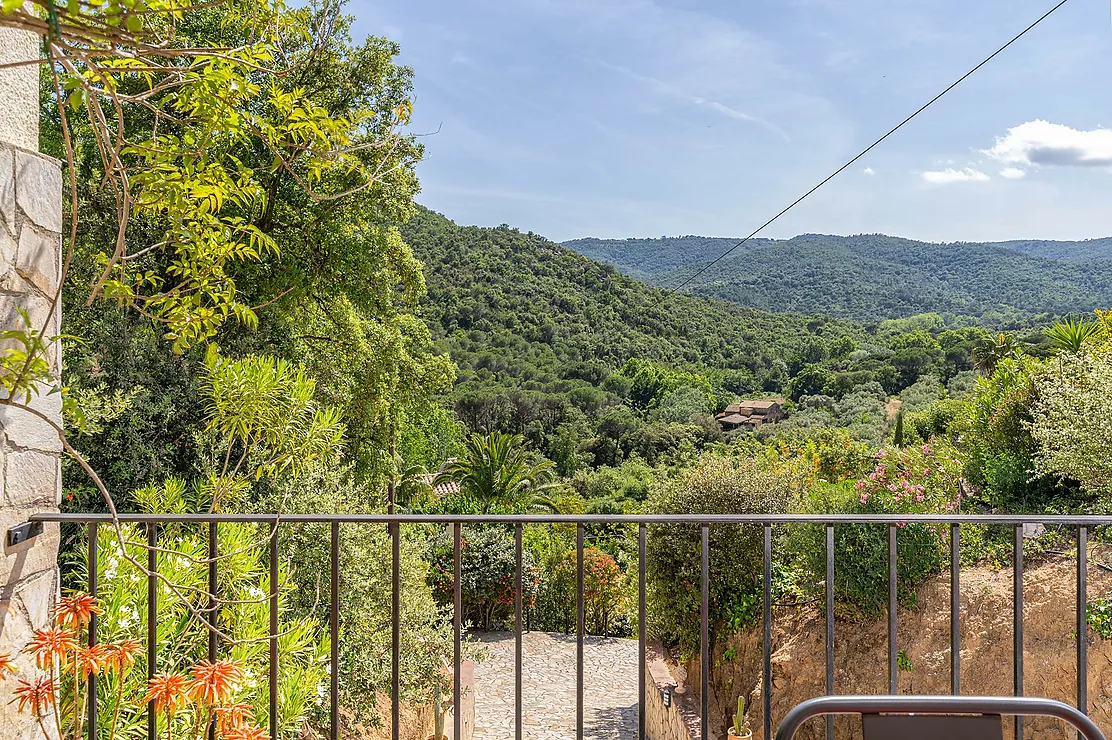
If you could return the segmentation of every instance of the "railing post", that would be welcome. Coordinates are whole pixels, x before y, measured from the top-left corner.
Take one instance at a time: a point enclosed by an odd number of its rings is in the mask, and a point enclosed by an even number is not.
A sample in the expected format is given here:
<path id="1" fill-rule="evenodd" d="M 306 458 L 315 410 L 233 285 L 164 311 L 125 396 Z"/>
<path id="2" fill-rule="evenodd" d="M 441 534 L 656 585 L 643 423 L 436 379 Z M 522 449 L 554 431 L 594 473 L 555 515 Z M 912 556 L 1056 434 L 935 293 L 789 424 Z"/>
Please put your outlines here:
<path id="1" fill-rule="evenodd" d="M 338 740 L 339 736 L 339 582 L 340 578 L 339 557 L 340 540 L 339 535 L 339 521 L 334 519 L 331 523 L 330 564 L 330 615 L 329 619 L 330 639 L 330 740 Z"/>
<path id="2" fill-rule="evenodd" d="M 638 740 L 645 740 L 646 736 L 646 637 L 647 633 L 646 626 L 646 526 L 643 522 L 638 527 Z"/>
<path id="3" fill-rule="evenodd" d="M 157 673 L 157 643 L 158 639 L 157 618 L 157 524 L 153 521 L 146 524 L 147 541 L 148 571 L 147 583 L 148 588 L 147 641 L 147 663 L 148 681 Z M 156 740 L 157 730 L 157 716 L 153 702 L 148 705 L 147 718 L 148 740 Z"/>
<path id="4" fill-rule="evenodd" d="M 951 652 L 951 694 L 960 695 L 960 642 L 961 638 L 960 621 L 960 525 L 952 522 L 950 535 L 951 555 L 950 622 Z"/>
<path id="5" fill-rule="evenodd" d="M 889 694 L 898 694 L 898 627 L 897 623 L 898 595 L 898 577 L 897 526 L 889 523 L 888 530 L 888 579 L 889 583 L 888 602 L 888 656 Z"/>
<path id="6" fill-rule="evenodd" d="M 833 524 L 826 524 L 826 624 L 826 654 L 825 658 L 826 680 L 826 693 L 831 696 L 834 692 L 834 528 Z M 826 730 L 827 740 L 834 740 L 833 716 L 826 716 Z"/>
<path id="7" fill-rule="evenodd" d="M 764 539 L 763 604 L 763 668 L 762 687 L 764 736 L 766 740 L 771 738 L 771 647 L 772 625 L 771 594 L 772 568 L 772 532 L 771 525 L 766 524 L 763 529 Z"/>
<path id="8" fill-rule="evenodd" d="M 278 700 L 279 666 L 278 641 L 279 622 L 278 618 L 279 606 L 278 602 L 279 586 L 278 526 L 278 520 L 274 519 L 272 525 L 272 531 L 269 546 L 269 577 L 270 583 L 269 606 L 269 652 L 268 681 L 269 705 L 268 709 L 270 734 L 270 738 L 278 738 Z"/>
<path id="9" fill-rule="evenodd" d="M 1024 661 L 1023 650 L 1023 545 L 1023 524 L 1016 524 L 1014 528 L 1013 606 L 1013 628 L 1014 644 L 1013 649 L 1014 661 L 1014 694 L 1018 697 L 1023 696 Z M 1015 740 L 1022 740 L 1024 736 L 1024 725 L 1022 716 L 1016 716 L 1015 721 Z"/>
<path id="10" fill-rule="evenodd" d="M 1077 702 L 1078 708 L 1083 714 L 1088 714 L 1087 687 L 1087 637 L 1088 633 L 1087 616 L 1087 528 L 1081 525 L 1078 529 L 1077 550 L 1077 610 L 1076 614 L 1077 648 Z"/>
<path id="11" fill-rule="evenodd" d="M 700 727 L 703 738 L 710 738 L 709 717 L 709 706 L 711 697 L 710 674 L 709 599 L 709 588 L 710 570 L 709 525 L 705 523 L 701 525 L 701 574 L 700 585 L 701 595 L 700 618 L 701 683 L 700 702 Z"/>
<path id="12" fill-rule="evenodd" d="M 95 598 L 98 596 L 98 522 L 91 522 L 87 524 L 88 548 L 88 571 L 89 595 Z M 99 733 L 97 708 L 98 682 L 96 673 L 90 673 L 88 680 L 88 738 L 97 738 Z M 97 644 L 99 620 L 97 613 L 93 613 L 90 617 L 88 632 L 88 644 L 91 648 Z"/>

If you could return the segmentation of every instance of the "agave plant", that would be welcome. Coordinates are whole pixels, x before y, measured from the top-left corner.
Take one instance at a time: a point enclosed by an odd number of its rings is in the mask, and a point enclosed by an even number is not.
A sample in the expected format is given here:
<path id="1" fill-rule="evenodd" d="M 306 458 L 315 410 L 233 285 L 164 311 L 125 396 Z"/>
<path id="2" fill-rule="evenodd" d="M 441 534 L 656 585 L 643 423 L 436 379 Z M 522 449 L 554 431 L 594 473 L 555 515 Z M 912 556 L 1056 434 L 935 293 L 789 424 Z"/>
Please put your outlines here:
<path id="1" fill-rule="evenodd" d="M 1062 321 L 1045 329 L 1044 334 L 1052 346 L 1059 350 L 1075 354 L 1079 353 L 1086 342 L 1103 331 L 1101 324 L 1097 321 L 1089 321 L 1082 318 L 1069 317 Z"/>

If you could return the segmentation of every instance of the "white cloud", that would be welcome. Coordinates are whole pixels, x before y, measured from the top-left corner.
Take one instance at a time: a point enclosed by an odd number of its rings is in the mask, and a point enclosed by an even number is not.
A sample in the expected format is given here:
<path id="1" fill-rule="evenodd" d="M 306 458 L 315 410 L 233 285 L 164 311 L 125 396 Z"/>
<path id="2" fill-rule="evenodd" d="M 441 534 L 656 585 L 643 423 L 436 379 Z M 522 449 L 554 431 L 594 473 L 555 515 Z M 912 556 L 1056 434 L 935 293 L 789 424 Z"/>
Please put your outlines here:
<path id="1" fill-rule="evenodd" d="M 1112 166 L 1112 130 L 1098 129 L 1087 131 L 1077 130 L 1065 125 L 1052 123 L 1042 120 L 1033 120 L 1012 128 L 1002 137 L 997 137 L 995 145 L 983 153 L 1003 163 L 1012 164 L 1066 166 L 1088 166 L 1093 167 Z"/>
<path id="2" fill-rule="evenodd" d="M 874 170 L 870 167 L 865 167 L 862 171 L 864 174 L 869 175 L 876 175 L 875 170 Z"/>
<path id="3" fill-rule="evenodd" d="M 949 168 L 944 170 L 928 171 L 921 173 L 922 178 L 929 183 L 936 184 L 947 184 L 961 182 L 981 182 L 989 180 L 989 176 L 977 170 L 968 167 L 960 170 Z"/>
<path id="4" fill-rule="evenodd" d="M 1022 179 L 1026 174 L 1025 170 L 1013 167 L 1009 167 L 1002 170 L 999 174 L 1006 179 Z"/>

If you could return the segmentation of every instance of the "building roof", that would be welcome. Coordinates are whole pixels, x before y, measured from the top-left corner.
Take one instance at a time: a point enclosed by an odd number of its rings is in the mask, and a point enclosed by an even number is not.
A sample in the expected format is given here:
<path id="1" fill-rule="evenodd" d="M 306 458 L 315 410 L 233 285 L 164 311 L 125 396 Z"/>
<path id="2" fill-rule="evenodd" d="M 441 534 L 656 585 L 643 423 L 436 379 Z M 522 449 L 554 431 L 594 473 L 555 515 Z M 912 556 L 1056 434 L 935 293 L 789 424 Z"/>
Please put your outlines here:
<path id="1" fill-rule="evenodd" d="M 718 422 L 725 424 L 732 424 L 736 425 L 748 421 L 750 417 L 746 415 L 736 414 L 729 414 L 718 418 Z"/>
<path id="2" fill-rule="evenodd" d="M 741 406 L 744 408 L 748 408 L 756 410 L 767 410 L 775 406 L 780 405 L 781 401 L 771 400 L 753 400 L 742 402 Z"/>

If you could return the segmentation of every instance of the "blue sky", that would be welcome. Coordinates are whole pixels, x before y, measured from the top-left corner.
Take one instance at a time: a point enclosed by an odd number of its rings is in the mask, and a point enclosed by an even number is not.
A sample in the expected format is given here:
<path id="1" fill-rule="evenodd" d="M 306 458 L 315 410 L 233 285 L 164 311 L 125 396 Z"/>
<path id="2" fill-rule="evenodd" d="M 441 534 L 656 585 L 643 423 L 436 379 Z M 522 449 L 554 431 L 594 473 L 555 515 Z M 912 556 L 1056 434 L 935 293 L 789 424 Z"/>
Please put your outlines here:
<path id="1" fill-rule="evenodd" d="M 1048 0 L 351 0 L 358 35 L 386 35 L 402 44 L 401 60 L 415 70 L 414 132 L 423 133 L 428 154 L 419 167 L 422 203 L 462 224 L 512 225 L 560 240 L 586 236 L 745 235 L 1048 9 Z M 1051 18 L 762 235 L 879 232 L 938 241 L 1031 238 L 1073 239 L 1112 235 L 1112 26 L 1108 0 L 1071 0 Z"/>

